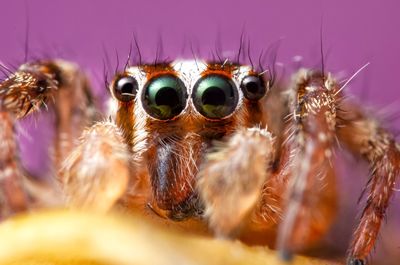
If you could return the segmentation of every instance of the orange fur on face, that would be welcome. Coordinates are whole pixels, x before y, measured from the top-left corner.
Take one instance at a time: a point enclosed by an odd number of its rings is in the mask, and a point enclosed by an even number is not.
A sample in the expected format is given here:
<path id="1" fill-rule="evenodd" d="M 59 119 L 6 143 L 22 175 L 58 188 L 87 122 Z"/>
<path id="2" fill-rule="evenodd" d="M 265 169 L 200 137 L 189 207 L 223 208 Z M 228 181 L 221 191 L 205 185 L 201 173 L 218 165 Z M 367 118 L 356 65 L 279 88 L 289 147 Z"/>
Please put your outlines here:
<path id="1" fill-rule="evenodd" d="M 177 76 L 177 72 L 175 70 L 170 64 L 167 63 L 163 64 L 165 63 L 161 64 L 145 65 L 141 66 L 141 69 L 145 72 L 147 80 L 149 80 L 158 76 L 165 75 L 170 75 Z"/>

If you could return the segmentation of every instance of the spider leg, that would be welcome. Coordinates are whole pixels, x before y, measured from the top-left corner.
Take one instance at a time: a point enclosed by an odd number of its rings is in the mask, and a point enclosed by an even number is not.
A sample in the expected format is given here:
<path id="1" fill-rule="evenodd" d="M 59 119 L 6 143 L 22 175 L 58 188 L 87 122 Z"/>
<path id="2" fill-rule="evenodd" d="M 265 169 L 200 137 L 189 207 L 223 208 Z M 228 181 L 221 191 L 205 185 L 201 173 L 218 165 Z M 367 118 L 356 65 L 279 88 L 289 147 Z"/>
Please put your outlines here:
<path id="1" fill-rule="evenodd" d="M 298 74 L 291 92 L 292 99 L 293 115 L 291 124 L 293 132 L 286 141 L 289 146 L 291 155 L 289 167 L 290 182 L 286 194 L 283 217 L 278 231 L 277 246 L 284 259 L 290 259 L 293 252 L 299 252 L 309 245 L 317 242 L 329 227 L 335 216 L 336 208 L 334 181 L 334 172 L 330 160 L 335 134 L 335 126 L 336 112 L 334 91 L 328 85 L 330 80 L 318 73 L 302 69 Z"/>
<path id="2" fill-rule="evenodd" d="M 18 153 L 15 138 L 14 125 L 14 121 L 11 114 L 5 111 L 0 111 L 0 140 L 1 138 L 0 147 L 0 220 L 10 215 L 21 211 L 25 211 L 28 207 L 28 200 L 24 189 L 23 188 L 23 175 L 17 157 L 16 159 Z"/>
<path id="3" fill-rule="evenodd" d="M 10 74 L 0 85 L 0 97 L 5 110 L 9 111 L 18 119 L 22 118 L 34 112 L 40 111 L 41 108 L 53 108 L 56 117 L 55 126 L 56 131 L 55 148 L 55 168 L 58 169 L 61 162 L 72 149 L 73 145 L 73 140 L 79 136 L 87 121 L 92 119 L 94 114 L 93 99 L 89 87 L 87 78 L 81 70 L 75 64 L 61 60 L 51 60 L 47 61 L 36 61 L 24 64 L 19 67 L 15 73 Z"/>
<path id="4" fill-rule="evenodd" d="M 360 107 L 344 103 L 340 107 L 341 111 L 337 112 L 340 119 L 340 123 L 337 130 L 339 139 L 347 145 L 352 152 L 363 157 L 369 162 L 371 169 L 371 177 L 366 188 L 368 192 L 367 200 L 357 227 L 354 233 L 351 245 L 348 252 L 348 264 L 355 265 L 365 264 L 367 258 L 374 246 L 391 197 L 393 193 L 396 177 L 400 176 L 400 145 L 396 142 L 394 137 L 388 130 L 384 129 L 380 123 Z"/>
<path id="5" fill-rule="evenodd" d="M 218 236 L 234 236 L 243 224 L 243 222 L 256 205 L 260 196 L 263 185 L 268 176 L 268 169 L 272 161 L 273 153 L 273 140 L 271 135 L 267 130 L 258 128 L 252 128 L 250 129 L 240 129 L 225 142 L 216 145 L 216 150 L 207 156 L 207 160 L 200 170 L 197 188 L 205 206 L 205 216 L 208 218 L 209 224 Z"/>
<path id="6" fill-rule="evenodd" d="M 30 202 L 34 200 L 40 200 L 41 194 L 37 194 L 28 188 L 34 186 L 25 178 L 28 173 L 23 171 L 18 160 L 18 154 L 14 134 L 14 124 L 17 120 L 25 117 L 35 112 L 39 112 L 44 107 L 53 109 L 56 117 L 55 121 L 56 135 L 55 143 L 56 169 L 61 160 L 72 147 L 73 139 L 77 132 L 81 130 L 91 114 L 92 98 L 88 87 L 88 83 L 86 78 L 76 65 L 62 60 L 44 60 L 27 63 L 22 65 L 14 72 L 9 71 L 7 78 L 0 83 L 0 103 L 1 119 L 5 128 L 2 132 L 1 139 L 11 150 L 7 155 L 0 158 L 0 163 L 2 166 L 0 173 L 8 176 L 11 178 L 15 175 L 15 179 L 8 183 L 0 186 L 9 185 L 14 182 L 14 190 L 18 185 L 20 192 L 11 192 L 12 189 L 4 188 L 11 194 L 1 196 L 15 196 L 16 198 L 23 198 L 20 194 L 29 193 L 29 198 Z M 11 165 L 15 173 L 12 177 L 10 168 L 6 165 Z M 25 210 L 29 202 L 26 201 L 24 208 Z M 11 204 L 8 207 L 14 208 Z M 16 209 L 21 207 L 14 206 Z M 26 195 L 25 200 L 28 200 Z"/>
<path id="7" fill-rule="evenodd" d="M 72 207 L 102 211 L 107 211 L 114 205 L 116 201 L 122 197 L 128 185 L 130 173 L 130 162 L 128 148 L 124 141 L 123 135 L 119 128 L 112 122 L 99 122 L 83 132 L 80 143 L 64 162 L 63 166 L 60 172 L 61 179 L 67 202 Z"/>
<path id="8" fill-rule="evenodd" d="M 72 151 L 75 146 L 75 142 L 80 136 L 84 128 L 96 120 L 96 109 L 94 105 L 94 101 L 86 75 L 73 65 L 63 65 L 64 69 L 64 76 L 63 78 L 68 80 L 62 82 L 60 88 L 54 96 L 54 109 L 56 117 L 54 147 L 54 169 L 59 170 L 63 162 Z"/>

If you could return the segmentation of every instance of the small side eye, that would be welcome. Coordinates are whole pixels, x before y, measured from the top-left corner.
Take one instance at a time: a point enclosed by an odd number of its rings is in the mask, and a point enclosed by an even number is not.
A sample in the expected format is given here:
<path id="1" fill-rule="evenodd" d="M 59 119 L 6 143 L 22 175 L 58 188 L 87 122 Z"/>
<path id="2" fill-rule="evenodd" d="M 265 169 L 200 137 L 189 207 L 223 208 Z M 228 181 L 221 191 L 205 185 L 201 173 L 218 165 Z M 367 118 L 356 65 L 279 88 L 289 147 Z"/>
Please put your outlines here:
<path id="1" fill-rule="evenodd" d="M 134 99 L 136 95 L 138 88 L 138 84 L 135 78 L 134 78 L 130 76 L 122 76 L 114 81 L 112 89 L 113 89 L 113 93 L 115 97 L 119 100 L 124 102 L 128 102 Z"/>
<path id="2" fill-rule="evenodd" d="M 263 81 L 260 77 L 252 75 L 251 75 L 244 77 L 241 83 L 241 89 L 245 97 L 249 100 L 255 101 L 260 99 L 265 95 L 266 91 L 266 87 Z"/>
<path id="3" fill-rule="evenodd" d="M 199 112 L 206 117 L 212 119 L 220 119 L 225 117 L 231 114 L 235 109 L 238 103 L 238 94 L 237 89 L 233 82 L 229 79 L 225 77 L 220 75 L 212 74 L 202 78 L 195 84 L 193 94 L 193 99 L 194 105 Z"/>
<path id="4" fill-rule="evenodd" d="M 142 103 L 143 107 L 148 114 L 156 119 L 165 120 L 171 119 L 178 115 L 182 112 L 186 105 L 187 96 L 186 89 L 182 81 L 178 78 L 172 75 L 163 75 L 155 78 L 149 81 L 146 85 L 143 91 L 142 99 Z"/>

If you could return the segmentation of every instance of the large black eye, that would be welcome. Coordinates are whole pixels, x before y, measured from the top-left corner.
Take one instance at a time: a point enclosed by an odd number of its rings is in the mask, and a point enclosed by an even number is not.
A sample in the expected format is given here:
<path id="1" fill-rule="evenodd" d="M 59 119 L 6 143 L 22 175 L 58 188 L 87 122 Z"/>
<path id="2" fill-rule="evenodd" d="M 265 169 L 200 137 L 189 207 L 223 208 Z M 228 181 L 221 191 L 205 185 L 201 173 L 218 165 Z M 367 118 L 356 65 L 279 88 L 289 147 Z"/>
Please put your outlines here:
<path id="1" fill-rule="evenodd" d="M 260 77 L 252 75 L 251 75 L 244 77 L 241 83 L 241 88 L 243 93 L 246 98 L 253 101 L 261 99 L 265 94 L 266 93 L 266 89 L 265 85 L 263 81 Z"/>
<path id="2" fill-rule="evenodd" d="M 212 74 L 202 78 L 195 84 L 193 94 L 193 101 L 196 108 L 201 114 L 208 118 L 213 119 L 218 119 L 223 118 L 231 114 L 235 109 L 237 105 L 238 101 L 238 95 L 237 90 L 234 84 L 230 79 L 220 75 Z"/>
<path id="3" fill-rule="evenodd" d="M 178 78 L 169 74 L 164 76 L 156 77 L 148 82 L 144 89 L 144 92 L 142 96 L 142 103 L 144 108 L 149 115 L 155 118 L 162 120 L 167 120 L 172 118 L 180 114 L 186 105 L 186 100 L 187 96 L 186 89 L 182 81 Z"/>
<path id="4" fill-rule="evenodd" d="M 113 86 L 113 93 L 115 97 L 119 100 L 124 102 L 128 102 L 134 99 L 136 95 L 138 88 L 138 84 L 134 77 L 128 76 L 123 76 L 118 79 L 115 80 Z"/>

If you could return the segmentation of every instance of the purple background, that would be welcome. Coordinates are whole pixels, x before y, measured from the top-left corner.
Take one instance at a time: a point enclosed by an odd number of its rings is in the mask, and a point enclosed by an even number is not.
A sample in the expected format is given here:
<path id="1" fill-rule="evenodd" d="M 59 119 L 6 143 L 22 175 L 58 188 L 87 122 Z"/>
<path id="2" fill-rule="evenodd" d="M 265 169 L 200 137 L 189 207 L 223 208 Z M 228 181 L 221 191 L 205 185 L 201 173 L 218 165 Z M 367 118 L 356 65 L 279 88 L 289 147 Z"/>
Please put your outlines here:
<path id="1" fill-rule="evenodd" d="M 61 57 L 78 62 L 90 75 L 99 95 L 103 95 L 103 69 L 104 49 L 109 53 L 114 66 L 117 52 L 124 63 L 134 31 L 137 35 L 141 50 L 145 58 L 151 60 L 155 57 L 157 41 L 161 35 L 163 42 L 164 54 L 170 58 L 192 56 L 187 44 L 191 42 L 200 50 L 201 56 L 208 58 L 218 38 L 224 51 L 238 51 L 240 33 L 244 30 L 251 44 L 254 57 L 274 42 L 282 38 L 277 59 L 288 74 L 293 71 L 293 57 L 297 55 L 303 56 L 303 65 L 320 67 L 320 29 L 322 20 L 326 69 L 347 78 L 367 62 L 371 63 L 345 90 L 361 99 L 362 103 L 380 110 L 378 114 L 388 117 L 399 112 L 400 89 L 398 79 L 398 72 L 400 68 L 400 36 L 398 32 L 400 24 L 399 7 L 398 1 L 310 1 L 265 1 L 259 0 L 245 1 L 213 0 L 192 1 L 184 0 L 162 1 L 112 1 L 0 0 L 0 24 L 1 30 L 0 61 L 16 65 L 24 61 L 25 32 L 29 23 L 29 57 Z M 366 179 L 367 171 L 365 165 L 346 155 L 339 160 L 347 160 L 341 166 L 342 176 L 339 180 L 342 195 L 341 202 L 344 206 L 336 231 L 332 236 L 331 242 L 346 242 L 350 227 L 342 225 L 354 223 L 356 200 Z M 36 172 L 43 171 L 43 148 L 49 141 L 51 133 L 40 127 L 47 122 L 36 118 L 26 123 L 37 124 L 21 137 L 23 156 L 29 158 L 29 167 Z M 377 248 L 384 265 L 392 260 L 400 260 L 400 233 L 394 224 L 400 221 L 400 211 L 392 206 L 387 224 L 384 228 Z M 387 120 L 391 126 L 399 128 L 399 120 Z M 345 170 L 351 164 L 359 169 Z M 398 196 L 392 202 L 399 205 Z"/>

